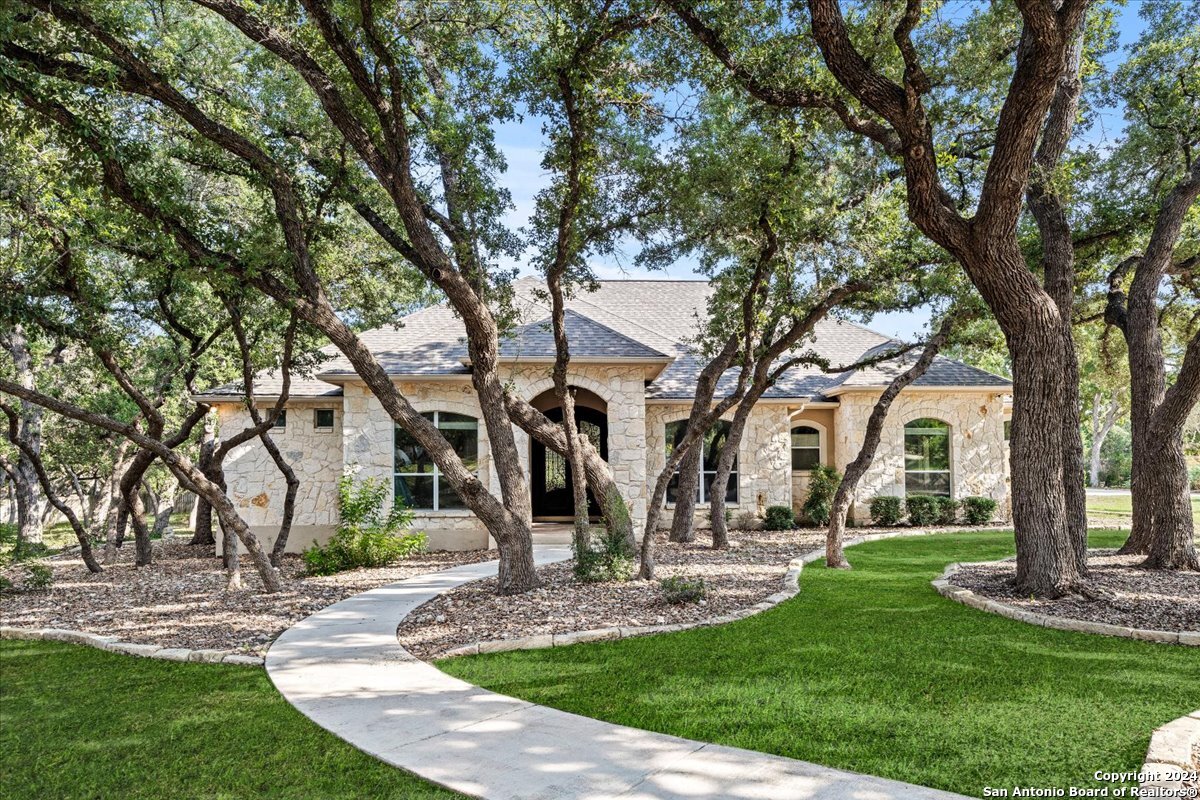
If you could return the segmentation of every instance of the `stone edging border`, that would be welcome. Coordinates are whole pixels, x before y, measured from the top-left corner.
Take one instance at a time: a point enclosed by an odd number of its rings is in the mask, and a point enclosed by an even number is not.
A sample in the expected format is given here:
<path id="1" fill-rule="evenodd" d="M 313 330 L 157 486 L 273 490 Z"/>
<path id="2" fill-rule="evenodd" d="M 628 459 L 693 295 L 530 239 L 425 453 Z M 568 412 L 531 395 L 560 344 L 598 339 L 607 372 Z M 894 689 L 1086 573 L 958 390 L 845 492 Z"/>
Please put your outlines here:
<path id="1" fill-rule="evenodd" d="M 950 579 L 961 567 L 999 564 L 1013 559 L 1002 559 L 997 561 L 953 563 L 947 566 L 942 575 L 931 582 L 936 591 L 944 597 L 976 609 L 1025 623 L 1053 629 L 1126 638 L 1157 643 L 1200 647 L 1200 631 L 1185 631 L 1181 632 L 1134 628 L 1066 617 L 1053 616 L 1026 610 L 979 595 L 969 589 L 954 585 Z"/>
<path id="2" fill-rule="evenodd" d="M 0 626 L 0 639 L 57 641 L 88 646 L 112 652 L 141 657 L 180 662 L 219 663 L 263 668 L 264 658 L 225 650 L 209 649 L 165 648 L 153 645 L 119 641 L 115 636 L 104 636 L 81 631 L 62 629 L 38 629 L 7 626 Z"/>
<path id="3" fill-rule="evenodd" d="M 1143 790 L 1152 788 L 1171 790 L 1161 796 L 1186 796 L 1181 791 L 1185 787 L 1184 774 L 1195 771 L 1198 765 L 1193 761 L 1195 748 L 1200 744 L 1200 709 L 1159 727 L 1153 732 L 1142 769 L 1140 786 Z"/>
<path id="4" fill-rule="evenodd" d="M 618 626 L 556 634 L 543 634 L 512 639 L 478 641 L 457 647 L 440 654 L 436 658 L 447 658 L 519 650 L 543 649 L 589 642 L 621 639 L 721 625 L 759 614 L 797 595 L 800 591 L 799 580 L 802 569 L 807 564 L 825 557 L 824 548 L 806 553 L 789 561 L 780 591 L 749 607 L 720 616 L 688 623 L 636 627 Z M 868 542 L 894 538 L 931 535 L 947 531 L 921 529 L 892 531 L 865 535 L 845 540 L 843 548 Z"/>

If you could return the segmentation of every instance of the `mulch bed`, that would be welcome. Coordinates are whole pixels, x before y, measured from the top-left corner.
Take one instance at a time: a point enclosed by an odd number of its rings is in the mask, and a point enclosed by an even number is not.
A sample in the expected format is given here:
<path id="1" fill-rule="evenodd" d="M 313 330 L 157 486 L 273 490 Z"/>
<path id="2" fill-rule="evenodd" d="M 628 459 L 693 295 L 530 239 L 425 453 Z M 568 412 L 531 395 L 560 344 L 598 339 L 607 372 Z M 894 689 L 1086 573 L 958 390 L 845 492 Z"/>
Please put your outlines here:
<path id="1" fill-rule="evenodd" d="M 473 582 L 434 599 L 416 609 L 397 629 L 401 644 L 416 656 L 430 660 L 451 649 L 470 643 L 620 626 L 632 627 L 695 622 L 724 615 L 753 605 L 778 592 L 789 561 L 824 544 L 823 532 L 793 531 L 732 531 L 730 549 L 713 552 L 704 542 L 707 531 L 699 531 L 700 540 L 691 544 L 673 544 L 660 535 L 656 550 L 658 579 L 675 576 L 704 579 L 707 595 L 701 603 L 667 604 L 658 581 L 636 581 L 583 584 L 575 580 L 570 563 L 552 564 L 538 569 L 543 587 L 517 596 L 498 597 L 495 579 Z"/>
<path id="2" fill-rule="evenodd" d="M 1170 631 L 1200 631 L 1200 573 L 1151 571 L 1137 567 L 1145 556 L 1118 556 L 1115 550 L 1092 550 L 1089 555 L 1092 585 L 1100 596 L 1093 598 L 1073 595 L 1054 600 L 1042 600 L 1018 596 L 1009 582 L 1015 576 L 1015 562 L 1009 561 L 991 565 L 963 567 L 951 576 L 951 583 L 986 597 L 1036 613 L 1136 628 Z"/>
<path id="3" fill-rule="evenodd" d="M 36 628 L 63 628 L 119 637 L 122 641 L 196 649 L 222 649 L 262 656 L 276 636 L 313 612 L 358 593 L 399 580 L 460 565 L 497 558 L 495 551 L 436 552 L 420 554 L 389 567 L 355 570 L 330 576 L 303 577 L 303 565 L 297 556 L 286 556 L 283 564 L 284 590 L 274 594 L 262 594 L 258 577 L 247 557 L 242 557 L 243 590 L 225 591 L 226 576 L 213 547 L 188 547 L 182 539 L 169 538 L 154 544 L 153 564 L 143 568 L 134 568 L 132 542 L 119 550 L 117 560 L 97 576 L 88 572 L 77 554 L 65 553 L 43 561 L 53 568 L 54 582 L 49 590 L 0 594 L 0 624 Z M 23 574 L 21 567 L 11 567 L 3 572 L 20 588 Z"/>

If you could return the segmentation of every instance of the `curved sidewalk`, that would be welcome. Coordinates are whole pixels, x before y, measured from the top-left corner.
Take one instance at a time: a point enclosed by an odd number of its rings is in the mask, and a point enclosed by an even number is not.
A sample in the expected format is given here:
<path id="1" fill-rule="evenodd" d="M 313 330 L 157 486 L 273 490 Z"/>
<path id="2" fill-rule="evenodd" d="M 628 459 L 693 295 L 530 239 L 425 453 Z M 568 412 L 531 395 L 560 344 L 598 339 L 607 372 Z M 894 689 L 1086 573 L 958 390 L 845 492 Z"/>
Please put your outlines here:
<path id="1" fill-rule="evenodd" d="M 962 796 L 870 776 L 836 770 L 801 761 L 619 726 L 494 693 L 449 676 L 408 654 L 397 642 L 396 627 L 407 614 L 429 599 L 458 585 L 494 575 L 498 564 L 494 560 L 419 576 L 360 594 L 315 613 L 281 635 L 268 651 L 265 668 L 283 696 L 314 722 L 375 757 L 460 792 L 494 800 L 646 798 L 759 798 L 766 800 L 948 800 Z M 570 558 L 569 547 L 537 547 L 535 556 L 540 565 Z"/>

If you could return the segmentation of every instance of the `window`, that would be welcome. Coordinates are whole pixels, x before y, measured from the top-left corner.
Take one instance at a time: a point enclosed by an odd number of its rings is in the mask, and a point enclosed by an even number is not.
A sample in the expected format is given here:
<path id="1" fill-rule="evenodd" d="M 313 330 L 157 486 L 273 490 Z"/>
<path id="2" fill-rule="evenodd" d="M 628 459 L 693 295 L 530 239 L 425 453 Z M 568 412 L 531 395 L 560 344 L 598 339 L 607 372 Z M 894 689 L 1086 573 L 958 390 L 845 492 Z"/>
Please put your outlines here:
<path id="1" fill-rule="evenodd" d="M 314 409 L 314 429 L 317 431 L 332 431 L 334 427 L 334 409 Z"/>
<path id="2" fill-rule="evenodd" d="M 947 423 L 934 419 L 925 418 L 912 421 L 905 425 L 904 433 L 905 451 L 905 488 L 907 494 L 951 496 L 950 447 L 950 428 Z"/>
<path id="3" fill-rule="evenodd" d="M 397 426 L 394 435 L 394 499 L 414 509 L 439 510 L 466 508 L 464 503 L 438 469 L 422 446 L 406 431 Z M 478 421 L 473 417 L 447 412 L 426 412 L 422 416 L 431 421 L 449 442 L 468 470 L 475 471 L 478 467 Z"/>
<path id="4" fill-rule="evenodd" d="M 821 464 L 821 435 L 818 429 L 810 426 L 798 426 L 791 429 L 792 471 L 809 471 Z"/>
<path id="5" fill-rule="evenodd" d="M 709 503 L 721 451 L 728 439 L 730 431 L 730 423 L 726 421 L 718 421 L 706 434 L 703 441 L 704 453 L 700 466 L 700 480 L 698 484 L 698 503 Z M 686 431 L 687 421 L 683 420 L 666 424 L 666 452 L 668 457 L 683 439 Z M 738 502 L 738 464 L 735 456 L 725 497 L 726 502 L 734 503 Z M 666 502 L 672 503 L 676 501 L 679 477 L 677 473 L 668 485 Z"/>
<path id="6" fill-rule="evenodd" d="M 281 409 L 275 419 L 273 426 L 276 429 L 282 429 L 286 428 L 286 421 L 287 423 L 286 414 L 287 414 L 286 409 Z"/>

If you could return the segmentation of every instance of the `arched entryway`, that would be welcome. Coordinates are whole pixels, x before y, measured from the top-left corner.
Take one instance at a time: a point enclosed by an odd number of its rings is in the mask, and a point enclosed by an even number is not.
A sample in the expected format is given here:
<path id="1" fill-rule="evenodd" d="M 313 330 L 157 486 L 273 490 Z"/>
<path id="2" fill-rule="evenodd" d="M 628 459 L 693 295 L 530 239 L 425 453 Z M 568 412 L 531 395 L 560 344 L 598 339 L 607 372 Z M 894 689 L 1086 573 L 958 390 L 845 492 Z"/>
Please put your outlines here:
<path id="1" fill-rule="evenodd" d="M 546 448 L 535 440 L 531 440 L 530 474 L 532 512 L 534 519 L 545 521 L 567 521 L 573 518 L 574 512 L 571 470 L 566 458 Z M 603 458 L 608 458 L 608 424 L 605 401 L 597 395 L 585 389 L 575 388 L 575 420 L 580 431 L 588 436 Z M 530 403 L 557 424 L 562 422 L 562 411 L 553 391 L 549 390 L 535 398 Z M 589 490 L 588 495 L 588 515 L 598 518 L 601 510 Z"/>

